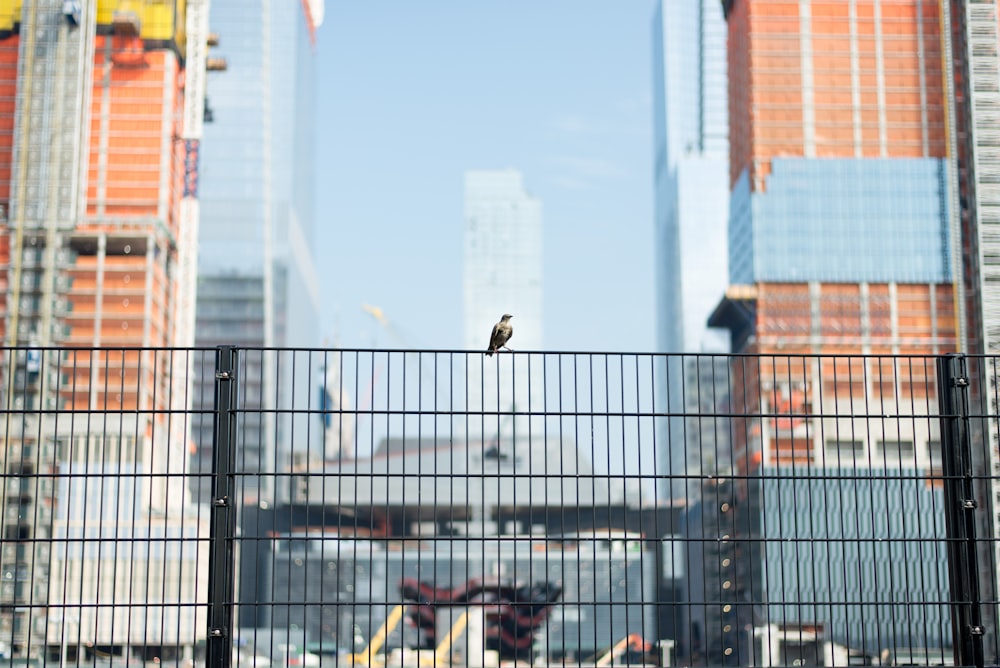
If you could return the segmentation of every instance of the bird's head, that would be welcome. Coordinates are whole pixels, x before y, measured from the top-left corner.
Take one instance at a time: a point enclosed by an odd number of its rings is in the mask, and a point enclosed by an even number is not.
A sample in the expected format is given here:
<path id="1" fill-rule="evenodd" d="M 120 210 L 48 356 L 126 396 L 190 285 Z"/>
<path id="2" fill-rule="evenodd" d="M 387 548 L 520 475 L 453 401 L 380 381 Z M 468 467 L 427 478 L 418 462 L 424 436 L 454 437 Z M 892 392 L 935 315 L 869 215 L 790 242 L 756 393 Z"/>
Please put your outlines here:
<path id="1" fill-rule="evenodd" d="M 513 317 L 511 314 L 504 314 L 501 319 L 504 322 L 508 321 L 509 319 Z"/>

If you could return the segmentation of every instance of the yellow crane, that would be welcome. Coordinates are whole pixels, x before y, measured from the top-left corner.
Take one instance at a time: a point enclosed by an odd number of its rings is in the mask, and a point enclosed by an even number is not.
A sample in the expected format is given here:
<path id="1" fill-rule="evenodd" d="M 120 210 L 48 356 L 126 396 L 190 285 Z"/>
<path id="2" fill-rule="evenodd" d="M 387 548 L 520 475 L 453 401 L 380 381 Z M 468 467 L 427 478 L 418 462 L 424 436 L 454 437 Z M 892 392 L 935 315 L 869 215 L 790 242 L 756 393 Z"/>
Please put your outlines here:
<path id="1" fill-rule="evenodd" d="M 383 309 L 377 306 L 366 304 L 362 304 L 361 308 L 373 318 L 387 333 L 392 341 L 392 345 L 399 348 L 405 348 L 412 347 L 411 343 L 407 339 L 403 334 L 389 319 L 386 315 Z"/>

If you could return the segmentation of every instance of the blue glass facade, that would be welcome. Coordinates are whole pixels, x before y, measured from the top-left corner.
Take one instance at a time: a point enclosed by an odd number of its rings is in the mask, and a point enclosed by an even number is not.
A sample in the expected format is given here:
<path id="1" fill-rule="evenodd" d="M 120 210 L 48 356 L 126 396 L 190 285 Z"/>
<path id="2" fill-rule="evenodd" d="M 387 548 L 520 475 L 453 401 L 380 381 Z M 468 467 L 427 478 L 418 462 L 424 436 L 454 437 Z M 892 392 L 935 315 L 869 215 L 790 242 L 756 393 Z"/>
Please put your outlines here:
<path id="1" fill-rule="evenodd" d="M 207 104 L 213 120 L 205 125 L 201 151 L 200 178 L 201 219 L 199 245 L 196 345 L 207 347 L 231 342 L 248 348 L 278 346 L 314 347 L 319 345 L 319 289 L 313 254 L 315 231 L 314 107 L 315 65 L 308 26 L 301 3 L 260 0 L 212 0 L 209 27 L 221 37 L 213 54 L 226 59 L 227 71 L 210 73 L 207 85 Z M 292 396 L 308 394 L 309 362 L 303 361 L 299 369 L 287 364 L 276 374 L 261 353 L 247 357 L 247 407 L 283 408 Z M 293 417 L 264 415 L 241 443 L 241 460 L 262 471 L 286 470 L 291 462 L 291 433 L 311 433 L 303 423 L 301 431 L 292 423 Z M 199 450 L 192 465 L 194 470 L 210 470 L 211 434 L 197 434 Z M 210 408 L 213 396 L 210 378 L 196 387 L 196 402 Z M 276 491 L 247 485 L 247 497 L 271 498 Z M 294 444 L 300 454 L 317 445 L 318 437 Z M 204 498 L 205 489 L 195 490 L 195 498 Z M 294 416 L 295 421 L 310 419 L 306 416 Z"/>
<path id="2" fill-rule="evenodd" d="M 848 159 L 774 158 L 764 192 L 751 193 L 745 172 L 733 189 L 730 205 L 729 259 L 730 279 L 733 284 L 750 284 L 756 282 L 867 282 L 940 283 L 952 280 L 948 231 L 948 206 L 945 162 L 940 159 Z"/>
<path id="3" fill-rule="evenodd" d="M 951 639 L 943 491 L 928 486 L 925 471 L 901 468 L 883 476 L 859 477 L 856 469 L 819 469 L 813 472 L 817 479 L 791 479 L 803 473 L 789 468 L 766 469 L 760 480 L 761 533 L 767 538 L 762 545 L 769 620 L 778 624 L 824 625 L 829 640 L 876 655 L 885 648 L 941 647 Z M 897 504 L 886 505 L 886 500 L 899 499 Z"/>
<path id="4" fill-rule="evenodd" d="M 817 665 L 809 661 L 792 663 L 781 647 L 783 632 L 794 647 L 817 630 L 821 638 L 855 654 L 844 663 L 818 665 L 885 665 L 887 654 L 923 654 L 923 648 L 946 648 L 951 636 L 943 488 L 931 484 L 926 468 L 884 460 L 888 468 L 766 466 L 746 480 L 706 480 L 701 500 L 682 516 L 681 530 L 686 542 L 685 619 L 677 638 L 682 665 Z"/>
<path id="5" fill-rule="evenodd" d="M 212 54 L 226 58 L 227 71 L 209 73 L 206 93 L 212 121 L 205 124 L 200 156 L 199 185 L 201 216 L 199 235 L 199 275 L 226 271 L 260 275 L 264 264 L 265 240 L 270 214 L 268 206 L 270 170 L 268 136 L 271 122 L 269 91 L 267 85 L 269 70 L 269 40 L 263 0 L 217 0 L 211 3 L 210 29 L 220 34 L 220 45 Z"/>

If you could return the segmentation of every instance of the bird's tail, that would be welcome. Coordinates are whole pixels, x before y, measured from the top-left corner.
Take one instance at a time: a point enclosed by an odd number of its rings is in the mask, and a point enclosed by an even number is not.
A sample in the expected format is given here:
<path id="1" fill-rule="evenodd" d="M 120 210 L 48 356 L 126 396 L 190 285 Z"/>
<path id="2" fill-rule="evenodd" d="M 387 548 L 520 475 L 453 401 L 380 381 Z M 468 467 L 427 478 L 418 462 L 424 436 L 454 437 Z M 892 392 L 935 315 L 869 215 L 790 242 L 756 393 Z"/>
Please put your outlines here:
<path id="1" fill-rule="evenodd" d="M 492 350 L 494 349 L 489 349 L 484 353 L 488 356 L 492 356 L 494 351 Z"/>

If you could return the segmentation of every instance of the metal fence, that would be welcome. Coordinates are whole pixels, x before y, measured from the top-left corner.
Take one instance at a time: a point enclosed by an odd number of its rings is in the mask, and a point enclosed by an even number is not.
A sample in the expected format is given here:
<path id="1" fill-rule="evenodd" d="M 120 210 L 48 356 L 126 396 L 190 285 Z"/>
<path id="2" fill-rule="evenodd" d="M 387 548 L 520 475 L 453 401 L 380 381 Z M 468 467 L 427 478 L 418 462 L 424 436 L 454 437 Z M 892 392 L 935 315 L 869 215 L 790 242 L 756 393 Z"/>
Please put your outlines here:
<path id="1" fill-rule="evenodd" d="M 494 666 L 510 663 L 593 665 L 984 665 L 998 662 L 998 474 L 997 359 L 959 356 L 671 356 L 658 354 L 372 350 L 282 350 L 223 347 L 211 350 L 11 349 L 3 350 L 2 546 L 0 550 L 0 661 L 33 666 L 171 665 L 246 666 Z"/>

